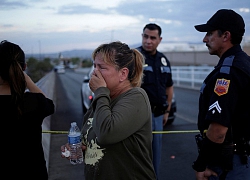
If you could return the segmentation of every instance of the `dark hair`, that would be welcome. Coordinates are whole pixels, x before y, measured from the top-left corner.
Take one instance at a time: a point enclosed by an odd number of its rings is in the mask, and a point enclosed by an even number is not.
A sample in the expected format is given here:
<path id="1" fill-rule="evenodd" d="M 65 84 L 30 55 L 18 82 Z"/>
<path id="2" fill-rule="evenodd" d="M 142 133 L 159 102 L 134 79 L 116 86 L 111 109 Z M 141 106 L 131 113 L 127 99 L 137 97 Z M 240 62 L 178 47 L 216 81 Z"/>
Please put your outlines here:
<path id="1" fill-rule="evenodd" d="M 230 40 L 233 45 L 240 44 L 243 38 L 244 37 L 238 34 L 239 33 L 230 32 L 231 34 L 231 40 Z M 218 35 L 221 37 L 226 30 L 218 30 Z"/>
<path id="2" fill-rule="evenodd" d="M 141 85 L 143 74 L 143 70 L 144 58 L 143 56 L 138 50 L 134 49 L 130 49 L 128 45 L 119 41 L 115 41 L 117 42 L 112 42 L 107 44 L 103 44 L 101 45 L 93 51 L 92 56 L 93 60 L 98 55 L 96 54 L 101 54 L 103 58 L 103 61 L 108 64 L 112 64 L 119 70 L 125 67 L 129 69 L 128 79 L 133 87 L 138 87 Z"/>
<path id="3" fill-rule="evenodd" d="M 26 88 L 26 84 L 25 77 L 23 71 L 23 69 L 25 65 L 25 56 L 23 50 L 17 45 L 7 41 L 5 40 L 0 43 L 0 75 L 3 80 L 4 81 L 8 82 L 11 92 L 12 100 L 17 107 L 18 113 L 19 114 L 21 114 L 21 108 L 23 100 L 23 96 Z"/>
<path id="4" fill-rule="evenodd" d="M 154 30 L 158 30 L 158 35 L 161 36 L 162 31 L 160 26 L 154 23 L 150 23 L 144 26 L 146 27 L 143 28 L 143 32 L 145 29 Z"/>

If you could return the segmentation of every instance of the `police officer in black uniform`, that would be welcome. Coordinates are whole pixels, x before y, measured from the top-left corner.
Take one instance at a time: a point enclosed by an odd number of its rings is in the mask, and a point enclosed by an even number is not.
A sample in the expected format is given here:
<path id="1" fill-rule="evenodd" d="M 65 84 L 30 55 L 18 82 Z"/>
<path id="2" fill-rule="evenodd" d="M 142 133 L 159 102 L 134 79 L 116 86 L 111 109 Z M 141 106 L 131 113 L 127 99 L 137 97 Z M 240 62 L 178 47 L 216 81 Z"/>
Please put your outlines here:
<path id="1" fill-rule="evenodd" d="M 216 55 L 220 58 L 218 63 L 213 70 L 204 81 L 200 91 L 198 122 L 198 128 L 201 134 L 196 136 L 196 141 L 198 146 L 199 154 L 192 166 L 196 173 L 197 180 L 208 179 L 246 180 L 250 180 L 250 157 L 249 159 L 250 149 L 249 145 L 250 139 L 250 58 L 246 53 L 242 51 L 240 44 L 242 40 L 245 30 L 245 24 L 243 19 L 239 14 L 232 10 L 228 9 L 220 9 L 208 20 L 206 24 L 196 25 L 195 30 L 202 32 L 206 32 L 203 42 L 207 45 L 210 55 Z"/>
<path id="2" fill-rule="evenodd" d="M 152 131 L 163 131 L 163 126 L 167 123 L 168 117 L 170 111 L 173 94 L 173 83 L 171 70 L 171 66 L 169 61 L 163 53 L 157 51 L 157 48 L 160 43 L 162 39 L 161 34 L 162 31 L 160 26 L 153 23 L 149 23 L 143 28 L 142 41 L 142 46 L 136 48 L 143 54 L 145 58 L 144 75 L 143 82 L 141 87 L 146 91 L 149 98 L 151 104 L 152 114 Z M 159 170 L 161 158 L 162 140 L 162 133 L 153 134 L 153 140 L 152 144 L 153 152 L 153 162 L 155 171 L 157 176 L 159 175 Z"/>

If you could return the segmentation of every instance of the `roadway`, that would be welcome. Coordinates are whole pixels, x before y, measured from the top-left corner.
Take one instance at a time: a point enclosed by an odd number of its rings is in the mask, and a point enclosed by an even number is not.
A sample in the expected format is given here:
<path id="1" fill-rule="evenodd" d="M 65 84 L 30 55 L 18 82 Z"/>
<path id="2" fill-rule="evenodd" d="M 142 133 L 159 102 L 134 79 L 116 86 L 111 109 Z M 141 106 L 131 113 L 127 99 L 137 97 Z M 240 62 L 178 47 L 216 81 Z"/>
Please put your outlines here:
<path id="1" fill-rule="evenodd" d="M 177 109 L 176 118 L 172 124 L 164 128 L 163 140 L 162 159 L 159 180 L 191 180 L 195 179 L 194 172 L 191 167 L 192 163 L 195 159 L 197 155 L 197 151 L 194 136 L 197 130 L 196 122 L 198 109 L 198 101 L 199 91 L 195 90 L 179 88 L 175 87 L 175 96 L 177 103 Z M 83 79 L 83 73 L 76 73 L 67 69 L 66 74 L 56 74 L 55 79 L 55 88 L 54 99 L 56 106 L 56 110 L 55 114 L 51 116 L 51 129 L 53 132 L 58 131 L 68 131 L 71 122 L 76 121 L 80 127 L 81 125 L 83 115 L 81 107 L 81 98 L 80 93 L 81 83 Z M 60 145 L 67 143 L 67 134 L 53 133 L 51 135 L 49 162 L 49 180 L 84 180 L 84 165 L 71 165 L 68 160 L 61 158 L 60 153 Z"/>

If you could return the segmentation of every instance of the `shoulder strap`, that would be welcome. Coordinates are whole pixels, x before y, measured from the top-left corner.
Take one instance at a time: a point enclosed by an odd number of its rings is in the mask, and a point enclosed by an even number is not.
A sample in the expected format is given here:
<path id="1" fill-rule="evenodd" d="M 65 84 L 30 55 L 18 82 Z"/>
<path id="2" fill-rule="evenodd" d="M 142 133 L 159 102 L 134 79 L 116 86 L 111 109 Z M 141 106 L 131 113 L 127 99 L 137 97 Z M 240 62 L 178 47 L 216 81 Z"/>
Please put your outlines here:
<path id="1" fill-rule="evenodd" d="M 241 61 L 241 59 L 236 59 L 238 58 L 233 55 L 232 56 L 226 57 L 223 62 L 223 63 L 220 68 L 220 72 L 222 73 L 229 74 L 230 72 L 230 68 L 233 67 L 234 67 L 242 71 L 243 72 L 250 78 L 250 60 L 248 59 L 244 59 L 244 62 Z M 243 55 L 244 52 L 241 52 L 239 53 L 238 54 L 242 53 L 241 54 Z M 249 58 L 248 54 L 247 57 Z"/>
<path id="2" fill-rule="evenodd" d="M 235 56 L 228 56 L 230 57 L 226 57 L 224 60 L 222 65 L 220 69 L 220 73 L 230 74 L 228 73 L 230 73 L 230 69 L 233 63 Z"/>

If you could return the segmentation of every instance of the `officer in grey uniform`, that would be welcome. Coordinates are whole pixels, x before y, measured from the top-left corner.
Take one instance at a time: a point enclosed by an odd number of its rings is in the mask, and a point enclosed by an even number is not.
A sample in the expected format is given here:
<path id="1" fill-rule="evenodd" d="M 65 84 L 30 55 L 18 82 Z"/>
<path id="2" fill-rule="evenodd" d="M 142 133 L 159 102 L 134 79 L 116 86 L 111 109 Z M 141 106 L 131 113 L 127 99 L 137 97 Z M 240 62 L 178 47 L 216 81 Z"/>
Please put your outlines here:
<path id="1" fill-rule="evenodd" d="M 220 58 L 218 63 L 213 70 L 204 81 L 200 91 L 198 122 L 198 127 L 200 134 L 196 136 L 196 141 L 198 146 L 199 154 L 192 166 L 195 171 L 197 180 L 204 179 L 215 180 L 219 179 L 234 180 L 250 180 L 250 160 L 249 156 L 250 152 L 250 89 L 250 57 L 242 50 L 240 45 L 245 31 L 245 24 L 243 19 L 239 14 L 232 10 L 228 9 L 220 9 L 208 20 L 206 24 L 196 25 L 195 30 L 202 32 L 206 32 L 203 42 L 207 45 L 210 55 L 216 55 Z"/>

